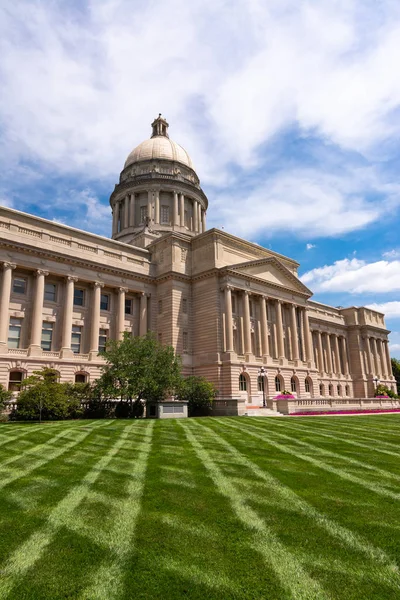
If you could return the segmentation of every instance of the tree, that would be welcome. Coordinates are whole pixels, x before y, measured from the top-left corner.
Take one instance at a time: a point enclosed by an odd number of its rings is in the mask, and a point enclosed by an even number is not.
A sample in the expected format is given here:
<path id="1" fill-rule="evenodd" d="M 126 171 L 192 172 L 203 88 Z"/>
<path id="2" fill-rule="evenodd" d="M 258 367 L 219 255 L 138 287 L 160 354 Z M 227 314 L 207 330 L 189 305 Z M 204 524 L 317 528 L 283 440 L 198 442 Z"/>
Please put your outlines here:
<path id="1" fill-rule="evenodd" d="M 34 371 L 32 375 L 28 377 L 22 382 L 21 391 L 18 397 L 16 410 L 12 416 L 18 420 L 59 420 L 79 416 L 80 404 L 80 400 L 72 395 L 68 393 L 68 384 L 60 384 L 58 381 L 59 373 L 55 369 L 43 368 L 42 370 Z"/>
<path id="2" fill-rule="evenodd" d="M 213 402 L 218 393 L 213 383 L 210 382 L 203 377 L 197 376 L 190 376 L 182 380 L 177 392 L 177 397 L 181 400 L 188 401 L 188 410 L 189 416 L 197 416 L 210 414 Z"/>
<path id="3" fill-rule="evenodd" d="M 1 384 L 0 387 L 0 414 L 4 411 L 6 403 L 7 402 L 12 399 L 12 393 L 4 388 Z"/>
<path id="4" fill-rule="evenodd" d="M 160 401 L 174 393 L 180 382 L 181 377 L 180 373 L 181 367 L 180 359 L 175 353 L 171 346 L 164 346 L 155 339 L 154 335 L 150 331 L 146 336 L 132 337 L 129 332 L 125 332 L 122 340 L 112 340 L 107 344 L 106 349 L 102 354 L 107 364 L 103 368 L 103 373 L 97 381 L 95 386 L 99 396 L 106 400 L 119 398 L 123 402 L 141 404 L 142 401 Z M 138 410 L 137 406 L 132 410 Z"/>
<path id="5" fill-rule="evenodd" d="M 400 360 L 395 358 L 391 359 L 393 374 L 396 380 L 397 388 L 397 392 L 400 396 Z"/>

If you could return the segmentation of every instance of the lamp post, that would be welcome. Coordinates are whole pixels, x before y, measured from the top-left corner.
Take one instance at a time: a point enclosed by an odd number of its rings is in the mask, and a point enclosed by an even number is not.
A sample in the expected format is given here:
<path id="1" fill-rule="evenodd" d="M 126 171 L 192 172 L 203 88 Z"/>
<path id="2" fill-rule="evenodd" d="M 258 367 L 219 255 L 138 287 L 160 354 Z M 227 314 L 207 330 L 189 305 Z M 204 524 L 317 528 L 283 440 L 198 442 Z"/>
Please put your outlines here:
<path id="1" fill-rule="evenodd" d="M 265 383 L 266 371 L 264 367 L 261 367 L 258 372 L 258 376 L 261 377 L 262 386 L 263 400 L 263 405 L 264 409 L 266 407 L 265 388 Z"/>
<path id="2" fill-rule="evenodd" d="M 376 375 L 373 379 L 373 380 L 375 384 L 375 392 L 377 388 L 380 383 L 380 381 L 378 377 Z"/>

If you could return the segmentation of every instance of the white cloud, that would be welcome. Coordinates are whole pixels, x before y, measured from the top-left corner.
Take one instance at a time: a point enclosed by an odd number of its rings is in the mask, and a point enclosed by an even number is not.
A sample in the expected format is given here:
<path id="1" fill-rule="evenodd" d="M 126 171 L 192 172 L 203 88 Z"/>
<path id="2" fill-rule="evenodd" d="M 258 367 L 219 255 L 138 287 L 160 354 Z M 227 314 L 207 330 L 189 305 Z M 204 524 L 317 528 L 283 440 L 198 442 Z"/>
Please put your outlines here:
<path id="1" fill-rule="evenodd" d="M 317 168 L 299 172 L 288 163 L 286 171 L 254 185 L 240 195 L 234 188 L 230 167 L 233 162 L 247 169 L 260 165 L 260 145 L 275 139 L 276 134 L 295 126 L 302 136 L 317 136 L 330 148 L 340 147 L 373 156 L 379 151 L 380 161 L 390 149 L 390 139 L 398 140 L 400 124 L 396 109 L 400 103 L 400 81 L 392 67 L 400 61 L 400 18 L 398 5 L 390 0 L 378 3 L 344 0 L 299 3 L 292 0 L 266 2 L 239 0 L 233 4 L 222 0 L 167 0 L 163 2 L 135 3 L 125 0 L 78 3 L 48 3 L 5 0 L 0 17 L 0 83 L 2 94 L 0 109 L 0 157 L 6 170 L 21 169 L 21 162 L 39 165 L 39 169 L 99 179 L 115 180 L 130 149 L 149 135 L 149 122 L 161 110 L 171 123 L 171 137 L 184 145 L 193 157 L 202 181 L 231 188 L 230 194 L 221 194 L 211 203 L 211 217 L 228 230 L 242 235 L 268 230 L 269 226 L 316 236 L 349 232 L 374 222 L 399 203 L 399 185 L 388 183 L 384 176 L 358 169 L 352 177 L 351 159 L 348 172 L 340 176 L 341 165 L 330 175 Z M 383 196 L 366 202 L 366 194 Z"/>
<path id="2" fill-rule="evenodd" d="M 313 269 L 305 273 L 300 279 L 315 292 L 334 292 L 361 293 L 372 292 L 375 294 L 382 294 L 400 290 L 400 261 L 397 260 L 389 261 L 382 260 L 370 263 L 355 258 L 351 259 L 346 258 L 338 261 L 331 265 Z"/>
<path id="3" fill-rule="evenodd" d="M 317 246 L 311 243 L 307 243 L 306 246 L 306 250 L 310 250 L 315 248 Z"/>
<path id="4" fill-rule="evenodd" d="M 368 307 L 374 310 L 384 313 L 386 318 L 389 319 L 396 318 L 400 318 L 400 301 L 390 301 L 383 303 L 374 303 L 366 305 Z"/>
<path id="5" fill-rule="evenodd" d="M 393 250 L 387 251 L 382 253 L 382 257 L 385 258 L 391 259 L 400 257 L 400 250 L 395 249 L 391 249 Z"/>

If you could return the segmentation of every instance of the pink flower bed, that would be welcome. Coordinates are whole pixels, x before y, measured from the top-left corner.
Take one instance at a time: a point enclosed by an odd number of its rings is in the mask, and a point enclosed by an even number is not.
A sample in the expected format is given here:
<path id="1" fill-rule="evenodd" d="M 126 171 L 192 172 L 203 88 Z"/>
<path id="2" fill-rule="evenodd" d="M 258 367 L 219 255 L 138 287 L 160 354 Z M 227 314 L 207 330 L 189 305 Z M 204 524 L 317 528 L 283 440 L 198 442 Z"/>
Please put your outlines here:
<path id="1" fill-rule="evenodd" d="M 274 397 L 275 400 L 280 399 L 292 399 L 296 398 L 292 395 L 285 395 L 281 394 Z"/>
<path id="2" fill-rule="evenodd" d="M 369 414 L 389 412 L 400 412 L 400 408 L 395 408 L 381 409 L 377 408 L 377 409 L 342 410 L 322 411 L 303 411 L 290 414 L 289 416 L 297 416 L 318 415 L 341 414 L 345 415 L 348 414 Z"/>
<path id="3" fill-rule="evenodd" d="M 389 399 L 389 396 L 385 395 L 377 395 L 379 396 L 375 396 L 375 398 L 385 399 Z"/>

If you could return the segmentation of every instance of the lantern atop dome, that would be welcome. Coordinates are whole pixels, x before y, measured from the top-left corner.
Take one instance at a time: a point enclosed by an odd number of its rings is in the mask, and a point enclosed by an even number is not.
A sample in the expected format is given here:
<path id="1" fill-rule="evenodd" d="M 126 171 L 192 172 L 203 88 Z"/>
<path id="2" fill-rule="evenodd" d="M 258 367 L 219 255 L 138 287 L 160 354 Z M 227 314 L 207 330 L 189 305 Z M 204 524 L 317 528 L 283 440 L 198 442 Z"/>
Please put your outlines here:
<path id="1" fill-rule="evenodd" d="M 151 138 L 161 136 L 169 138 L 168 131 L 169 124 L 168 123 L 162 116 L 160 112 L 158 118 L 155 119 L 151 125 L 152 127 L 152 133 Z"/>

